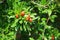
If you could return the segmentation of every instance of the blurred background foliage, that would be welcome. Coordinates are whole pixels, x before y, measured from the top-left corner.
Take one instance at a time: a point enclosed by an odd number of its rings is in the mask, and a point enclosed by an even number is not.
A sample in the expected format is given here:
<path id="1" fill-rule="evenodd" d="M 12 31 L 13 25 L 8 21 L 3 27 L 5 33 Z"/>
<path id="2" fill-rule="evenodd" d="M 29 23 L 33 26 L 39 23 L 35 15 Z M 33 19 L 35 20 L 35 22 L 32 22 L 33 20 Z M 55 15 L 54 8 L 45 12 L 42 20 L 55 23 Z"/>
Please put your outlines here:
<path id="1" fill-rule="evenodd" d="M 42 39 L 47 40 L 60 40 L 60 0 L 0 0 L 0 40 L 44 40 Z M 26 19 L 24 18 L 26 18 L 29 13 L 33 21 L 31 22 L 26 21 Z M 26 16 L 22 17 L 20 15 L 22 11 L 25 11 L 25 15 Z M 16 16 L 17 13 L 19 16 L 19 18 L 14 17 Z M 51 36 L 54 35 L 54 37 Z"/>

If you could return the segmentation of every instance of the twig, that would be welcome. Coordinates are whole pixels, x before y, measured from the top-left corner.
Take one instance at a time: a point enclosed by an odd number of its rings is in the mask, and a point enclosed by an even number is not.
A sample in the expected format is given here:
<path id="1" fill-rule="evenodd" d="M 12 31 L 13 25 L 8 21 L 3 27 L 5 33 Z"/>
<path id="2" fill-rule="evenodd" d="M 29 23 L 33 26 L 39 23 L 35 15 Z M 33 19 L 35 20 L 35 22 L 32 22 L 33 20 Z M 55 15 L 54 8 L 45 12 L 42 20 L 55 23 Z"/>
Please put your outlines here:
<path id="1" fill-rule="evenodd" d="M 46 26 L 44 26 L 43 37 L 44 39 L 44 35 L 46 28 Z M 47 20 L 47 24 L 49 20 L 51 15 L 50 15 Z"/>

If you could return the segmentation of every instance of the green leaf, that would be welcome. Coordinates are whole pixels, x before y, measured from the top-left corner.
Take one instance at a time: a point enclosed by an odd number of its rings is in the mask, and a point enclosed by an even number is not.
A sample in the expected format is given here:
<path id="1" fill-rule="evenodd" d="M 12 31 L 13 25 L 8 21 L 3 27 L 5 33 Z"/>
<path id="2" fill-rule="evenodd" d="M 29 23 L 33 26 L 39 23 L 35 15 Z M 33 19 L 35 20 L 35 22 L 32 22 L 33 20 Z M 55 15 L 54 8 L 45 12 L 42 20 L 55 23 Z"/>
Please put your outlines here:
<path id="1" fill-rule="evenodd" d="M 7 35 L 14 35 L 14 32 L 11 32 Z"/>
<path id="2" fill-rule="evenodd" d="M 56 15 L 52 15 L 51 17 L 50 15 L 50 19 L 53 23 L 54 21 L 54 20 L 57 16 Z"/>
<path id="3" fill-rule="evenodd" d="M 26 26 L 24 24 L 23 27 L 24 31 L 26 31 Z"/>
<path id="4" fill-rule="evenodd" d="M 52 13 L 52 10 L 50 9 L 46 10 L 48 11 L 48 15 L 49 17 Z"/>
<path id="5" fill-rule="evenodd" d="M 19 2 L 19 0 L 15 0 L 15 2 Z"/>
<path id="6" fill-rule="evenodd" d="M 41 12 L 43 13 L 47 13 L 48 10 L 46 9 Z"/>
<path id="7" fill-rule="evenodd" d="M 39 35 L 38 39 L 36 40 L 42 40 L 42 35 Z"/>
<path id="8" fill-rule="evenodd" d="M 13 15 L 13 10 L 9 10 L 11 9 L 7 10 L 9 15 Z"/>
<path id="9" fill-rule="evenodd" d="M 41 0 L 41 4 L 44 5 L 46 4 L 46 0 Z"/>
<path id="10" fill-rule="evenodd" d="M 9 16 L 9 20 L 11 18 L 15 18 L 15 15 L 11 16 Z"/>
<path id="11" fill-rule="evenodd" d="M 31 40 L 35 40 L 34 39 L 30 37 L 29 39 Z"/>
<path id="12" fill-rule="evenodd" d="M 18 24 L 15 23 L 17 23 L 19 19 L 15 19 L 14 23 L 10 26 L 13 27 L 14 27 Z"/>
<path id="13" fill-rule="evenodd" d="M 46 18 L 43 18 L 40 20 L 45 21 L 46 21 Z"/>
<path id="14" fill-rule="evenodd" d="M 46 22 L 44 21 L 42 21 L 41 24 L 46 25 Z"/>
<path id="15" fill-rule="evenodd" d="M 24 21 L 20 20 L 19 23 L 22 24 L 23 22 Z"/>
<path id="16" fill-rule="evenodd" d="M 46 39 L 48 38 L 44 37 L 45 40 L 48 40 Z"/>
<path id="17" fill-rule="evenodd" d="M 53 27 L 46 25 L 45 24 L 46 28 L 45 26 L 46 29 L 51 29 Z"/>
<path id="18" fill-rule="evenodd" d="M 23 29 L 21 25 L 20 28 L 21 32 Z"/>

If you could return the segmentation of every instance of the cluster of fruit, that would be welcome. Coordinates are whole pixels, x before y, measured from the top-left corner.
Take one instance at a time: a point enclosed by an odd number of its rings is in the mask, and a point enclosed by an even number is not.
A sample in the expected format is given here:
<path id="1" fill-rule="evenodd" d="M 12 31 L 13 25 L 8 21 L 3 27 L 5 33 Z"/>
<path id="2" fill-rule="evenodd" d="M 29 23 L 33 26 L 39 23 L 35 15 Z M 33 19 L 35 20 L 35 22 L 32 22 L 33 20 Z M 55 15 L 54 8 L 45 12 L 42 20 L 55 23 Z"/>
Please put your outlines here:
<path id="1" fill-rule="evenodd" d="M 28 14 L 28 16 L 26 18 L 27 21 L 32 22 L 32 17 L 31 19 L 30 14 Z M 21 15 L 22 17 L 25 15 L 25 11 L 23 11 L 20 13 L 20 17 Z M 15 16 L 18 20 L 19 16 L 17 13 Z"/>
<path id="2" fill-rule="evenodd" d="M 28 14 L 25 19 L 26 19 L 26 21 L 32 22 L 33 21 L 30 15 L 31 14 Z M 20 16 L 24 17 L 26 15 L 25 12 L 26 11 L 22 11 L 20 14 Z M 18 20 L 19 16 L 17 13 L 15 16 Z M 53 40 L 55 40 L 55 38 L 53 34 L 51 38 Z"/>

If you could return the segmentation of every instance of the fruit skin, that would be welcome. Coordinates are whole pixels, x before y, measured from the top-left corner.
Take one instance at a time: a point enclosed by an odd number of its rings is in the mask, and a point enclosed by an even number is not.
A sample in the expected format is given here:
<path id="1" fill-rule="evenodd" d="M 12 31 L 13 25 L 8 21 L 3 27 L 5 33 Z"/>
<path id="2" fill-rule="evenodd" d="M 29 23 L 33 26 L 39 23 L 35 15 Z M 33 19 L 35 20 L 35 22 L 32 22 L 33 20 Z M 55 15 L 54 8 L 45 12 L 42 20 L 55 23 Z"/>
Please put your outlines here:
<path id="1" fill-rule="evenodd" d="M 52 35 L 52 40 L 54 40 L 54 35 Z"/>
<path id="2" fill-rule="evenodd" d="M 29 22 L 32 22 L 32 18 L 31 19 L 30 17 Z"/>
<path id="3" fill-rule="evenodd" d="M 24 16 L 25 14 L 25 12 L 23 10 L 21 13 L 21 16 Z"/>
<path id="4" fill-rule="evenodd" d="M 15 17 L 18 18 L 19 18 L 18 14 L 16 14 Z"/>
<path id="5" fill-rule="evenodd" d="M 29 22 L 30 16 L 29 14 L 26 18 L 27 22 L 28 20 Z"/>
<path id="6" fill-rule="evenodd" d="M 30 13 L 26 18 L 27 21 L 32 22 L 32 18 L 30 17 Z"/>
<path id="7" fill-rule="evenodd" d="M 30 18 L 26 18 L 27 22 L 29 19 Z"/>

